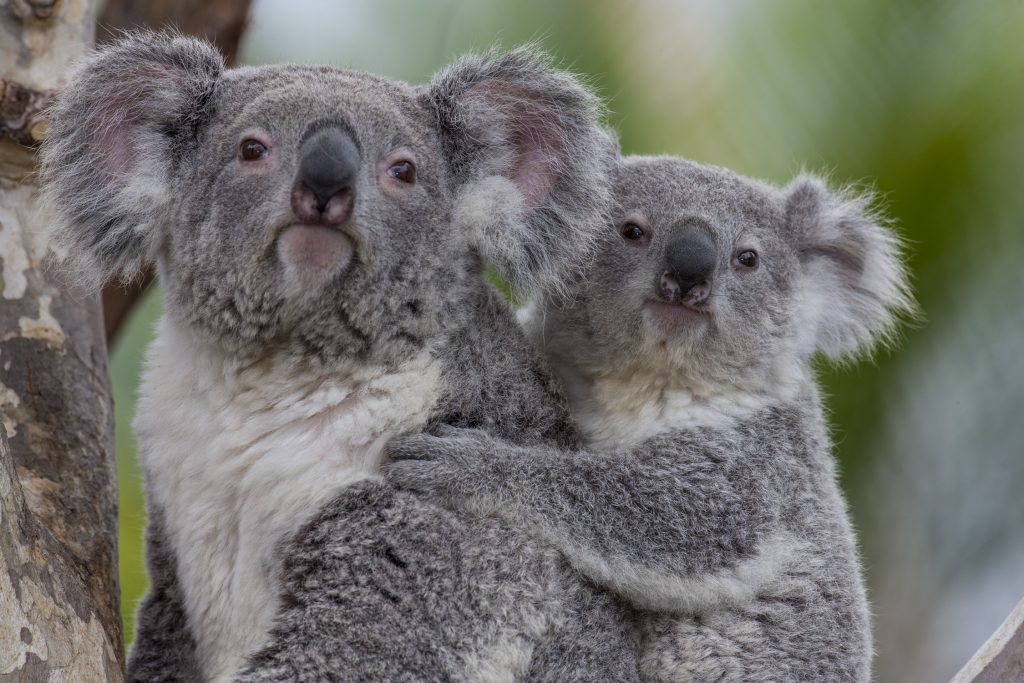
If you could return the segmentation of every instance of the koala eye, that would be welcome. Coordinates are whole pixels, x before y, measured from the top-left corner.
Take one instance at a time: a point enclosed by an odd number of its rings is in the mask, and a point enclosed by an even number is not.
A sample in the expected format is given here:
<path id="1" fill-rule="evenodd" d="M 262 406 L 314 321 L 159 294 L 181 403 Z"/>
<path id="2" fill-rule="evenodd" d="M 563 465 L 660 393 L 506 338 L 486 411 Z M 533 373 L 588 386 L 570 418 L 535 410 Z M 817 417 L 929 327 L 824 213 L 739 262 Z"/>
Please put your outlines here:
<path id="1" fill-rule="evenodd" d="M 647 232 L 641 227 L 635 223 L 631 222 L 627 222 L 623 226 L 620 232 L 625 239 L 634 242 L 645 242 L 648 237 Z"/>
<path id="2" fill-rule="evenodd" d="M 250 138 L 242 141 L 240 145 L 239 151 L 241 159 L 245 161 L 255 161 L 263 158 L 268 154 L 268 150 L 266 146 L 257 140 Z"/>
<path id="3" fill-rule="evenodd" d="M 403 183 L 410 184 L 414 184 L 416 175 L 415 166 L 410 160 L 403 159 L 391 164 L 387 170 L 388 176 Z"/>
<path id="4" fill-rule="evenodd" d="M 751 269 L 757 267 L 759 260 L 757 252 L 753 250 L 743 250 L 736 255 L 735 259 L 737 263 L 746 268 Z"/>

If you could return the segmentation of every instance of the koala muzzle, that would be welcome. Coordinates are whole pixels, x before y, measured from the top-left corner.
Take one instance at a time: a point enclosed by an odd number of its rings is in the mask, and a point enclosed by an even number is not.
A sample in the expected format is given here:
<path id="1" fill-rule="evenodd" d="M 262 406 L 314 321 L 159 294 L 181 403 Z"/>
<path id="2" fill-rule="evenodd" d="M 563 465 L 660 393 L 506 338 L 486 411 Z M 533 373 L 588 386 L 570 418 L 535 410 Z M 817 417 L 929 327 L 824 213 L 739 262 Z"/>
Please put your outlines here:
<path id="1" fill-rule="evenodd" d="M 309 224 L 338 225 L 345 222 L 351 214 L 355 197 L 355 183 L 359 167 L 360 157 L 358 149 L 348 133 L 336 127 L 328 127 L 315 132 L 301 146 L 299 155 L 300 163 L 292 195 L 292 207 L 298 219 Z"/>
<path id="2" fill-rule="evenodd" d="M 716 256 L 715 244 L 711 238 L 701 232 L 695 232 L 670 242 L 665 251 L 665 269 L 661 274 L 656 285 L 658 296 L 667 303 L 697 306 L 705 303 L 711 293 L 711 281 L 715 270 Z"/>

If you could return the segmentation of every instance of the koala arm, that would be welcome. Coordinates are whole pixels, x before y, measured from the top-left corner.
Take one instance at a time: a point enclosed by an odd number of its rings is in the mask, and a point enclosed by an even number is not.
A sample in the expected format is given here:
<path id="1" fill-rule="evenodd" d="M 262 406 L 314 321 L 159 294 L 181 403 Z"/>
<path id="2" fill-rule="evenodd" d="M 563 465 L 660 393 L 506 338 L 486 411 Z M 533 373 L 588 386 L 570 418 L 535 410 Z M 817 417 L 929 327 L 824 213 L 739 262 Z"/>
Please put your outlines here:
<path id="1" fill-rule="evenodd" d="M 433 502 L 372 480 L 347 487 L 286 545 L 281 576 L 281 604 L 267 642 L 231 680 L 235 683 L 267 683 L 281 681 L 465 681 L 498 680 L 551 681 L 638 680 L 636 647 L 619 610 L 604 594 L 586 586 L 565 569 L 564 559 L 551 547 L 492 518 L 471 518 L 439 507 Z"/>
<path id="2" fill-rule="evenodd" d="M 769 410 L 733 427 L 681 430 L 649 439 L 626 452 L 600 453 L 512 445 L 479 431 L 442 428 L 438 435 L 416 434 L 392 441 L 388 452 L 394 460 L 386 475 L 396 486 L 429 495 L 451 506 L 477 514 L 500 516 L 557 546 L 580 572 L 645 609 L 693 610 L 724 599 L 748 597 L 761 577 L 772 574 L 783 553 L 777 552 L 773 531 L 780 513 L 783 479 L 779 470 L 794 433 L 793 417 L 782 410 Z"/>
<path id="3" fill-rule="evenodd" d="M 150 505 L 146 534 L 146 557 L 150 586 L 136 613 L 136 632 L 127 663 L 125 680 L 129 682 L 164 683 L 185 683 L 201 680 L 194 640 L 189 629 L 184 608 L 184 600 L 176 572 L 176 560 L 166 540 L 161 511 L 154 505 Z"/>

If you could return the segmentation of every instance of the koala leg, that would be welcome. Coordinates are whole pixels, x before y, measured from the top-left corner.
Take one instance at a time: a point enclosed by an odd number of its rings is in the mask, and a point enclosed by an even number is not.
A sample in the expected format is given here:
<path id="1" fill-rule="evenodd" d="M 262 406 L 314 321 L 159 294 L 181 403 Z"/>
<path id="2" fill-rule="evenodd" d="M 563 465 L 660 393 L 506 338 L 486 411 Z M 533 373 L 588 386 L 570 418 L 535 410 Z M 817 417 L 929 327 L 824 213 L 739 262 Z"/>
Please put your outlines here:
<path id="1" fill-rule="evenodd" d="M 149 510 L 146 536 L 147 552 L 147 567 L 151 585 L 137 610 L 135 638 L 127 661 L 125 681 L 129 683 L 192 683 L 202 679 L 196 654 L 195 643 L 188 627 L 183 598 L 177 578 L 173 553 L 167 544 L 160 511 L 153 506 Z"/>
<path id="2" fill-rule="evenodd" d="M 870 636 L 866 623 L 861 623 L 858 610 L 831 601 L 844 599 L 818 590 L 759 598 L 741 607 L 713 612 L 700 617 L 654 616 L 645 621 L 642 634 L 640 666 L 644 679 L 661 683 L 677 682 L 698 683 L 796 683 L 806 681 L 826 681 L 838 683 L 864 683 L 870 679 Z"/>
<path id="3" fill-rule="evenodd" d="M 557 628 L 564 606 L 565 563 L 557 552 L 491 520 L 462 518 L 412 494 L 397 492 L 378 482 L 366 482 L 346 489 L 284 548 L 281 604 L 268 645 L 251 657 L 235 682 L 302 681 L 442 681 L 521 680 L 529 669 L 535 648 Z"/>
<path id="4" fill-rule="evenodd" d="M 525 679 L 528 683 L 563 683 L 600 681 L 610 683 L 640 681 L 638 664 L 639 640 L 628 609 L 606 591 L 601 591 L 581 582 L 568 602 L 568 612 L 553 637 L 538 645 L 534 653 L 529 672 Z"/>
<path id="5" fill-rule="evenodd" d="M 757 623 L 738 618 L 734 620 L 718 619 L 716 623 L 708 623 L 696 618 L 679 619 L 661 618 L 652 625 L 641 660 L 641 669 L 646 679 L 658 683 L 706 683 L 714 681 L 721 683 L 776 683 L 799 680 L 784 663 L 773 659 L 779 655 L 769 650 Z"/>

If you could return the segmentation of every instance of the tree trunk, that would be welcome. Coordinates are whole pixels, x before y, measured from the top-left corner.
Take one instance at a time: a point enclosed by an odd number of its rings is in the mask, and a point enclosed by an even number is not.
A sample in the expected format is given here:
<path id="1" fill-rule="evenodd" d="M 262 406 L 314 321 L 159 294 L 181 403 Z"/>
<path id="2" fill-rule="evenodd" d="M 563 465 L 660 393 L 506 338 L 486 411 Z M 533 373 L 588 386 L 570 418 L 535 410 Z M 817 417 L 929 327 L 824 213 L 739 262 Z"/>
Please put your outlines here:
<path id="1" fill-rule="evenodd" d="M 39 111 L 67 76 L 69 65 L 91 47 L 94 22 L 91 0 L 9 0 L 0 5 L 0 249 L 3 288 L 0 303 L 0 633 L 0 681 L 120 681 L 123 657 L 116 556 L 116 500 L 111 401 L 98 297 L 58 285 L 56 276 L 43 266 L 54 256 L 46 234 L 52 223 L 36 184 L 34 150 L 28 146 L 44 137 L 47 129 Z"/>
<path id="2" fill-rule="evenodd" d="M 108 0 L 99 21 L 101 43 L 116 37 L 118 31 L 144 28 L 156 30 L 172 27 L 183 33 L 203 38 L 215 44 L 224 56 L 228 67 L 235 63 L 240 42 L 246 26 L 251 0 Z M 107 342 L 112 344 L 123 323 L 154 278 L 150 268 L 130 284 L 115 282 L 108 284 L 103 291 L 103 310 Z"/>
<path id="3" fill-rule="evenodd" d="M 47 133 L 41 111 L 66 77 L 69 65 L 91 47 L 95 22 L 91 0 L 0 0 L 0 272 L 3 276 L 0 303 L 0 637 L 0 681 L 121 681 L 124 661 L 117 575 L 116 491 L 110 390 L 107 375 L 105 333 L 99 298 L 65 285 L 47 265 L 55 255 L 47 237 L 52 221 L 38 194 L 33 148 Z M 216 40 L 229 59 L 233 59 L 244 27 L 250 0 L 194 0 L 149 2 L 109 0 L 102 22 L 109 29 L 176 25 L 179 30 Z M 112 317 L 115 330 L 142 289 L 135 288 Z"/>

